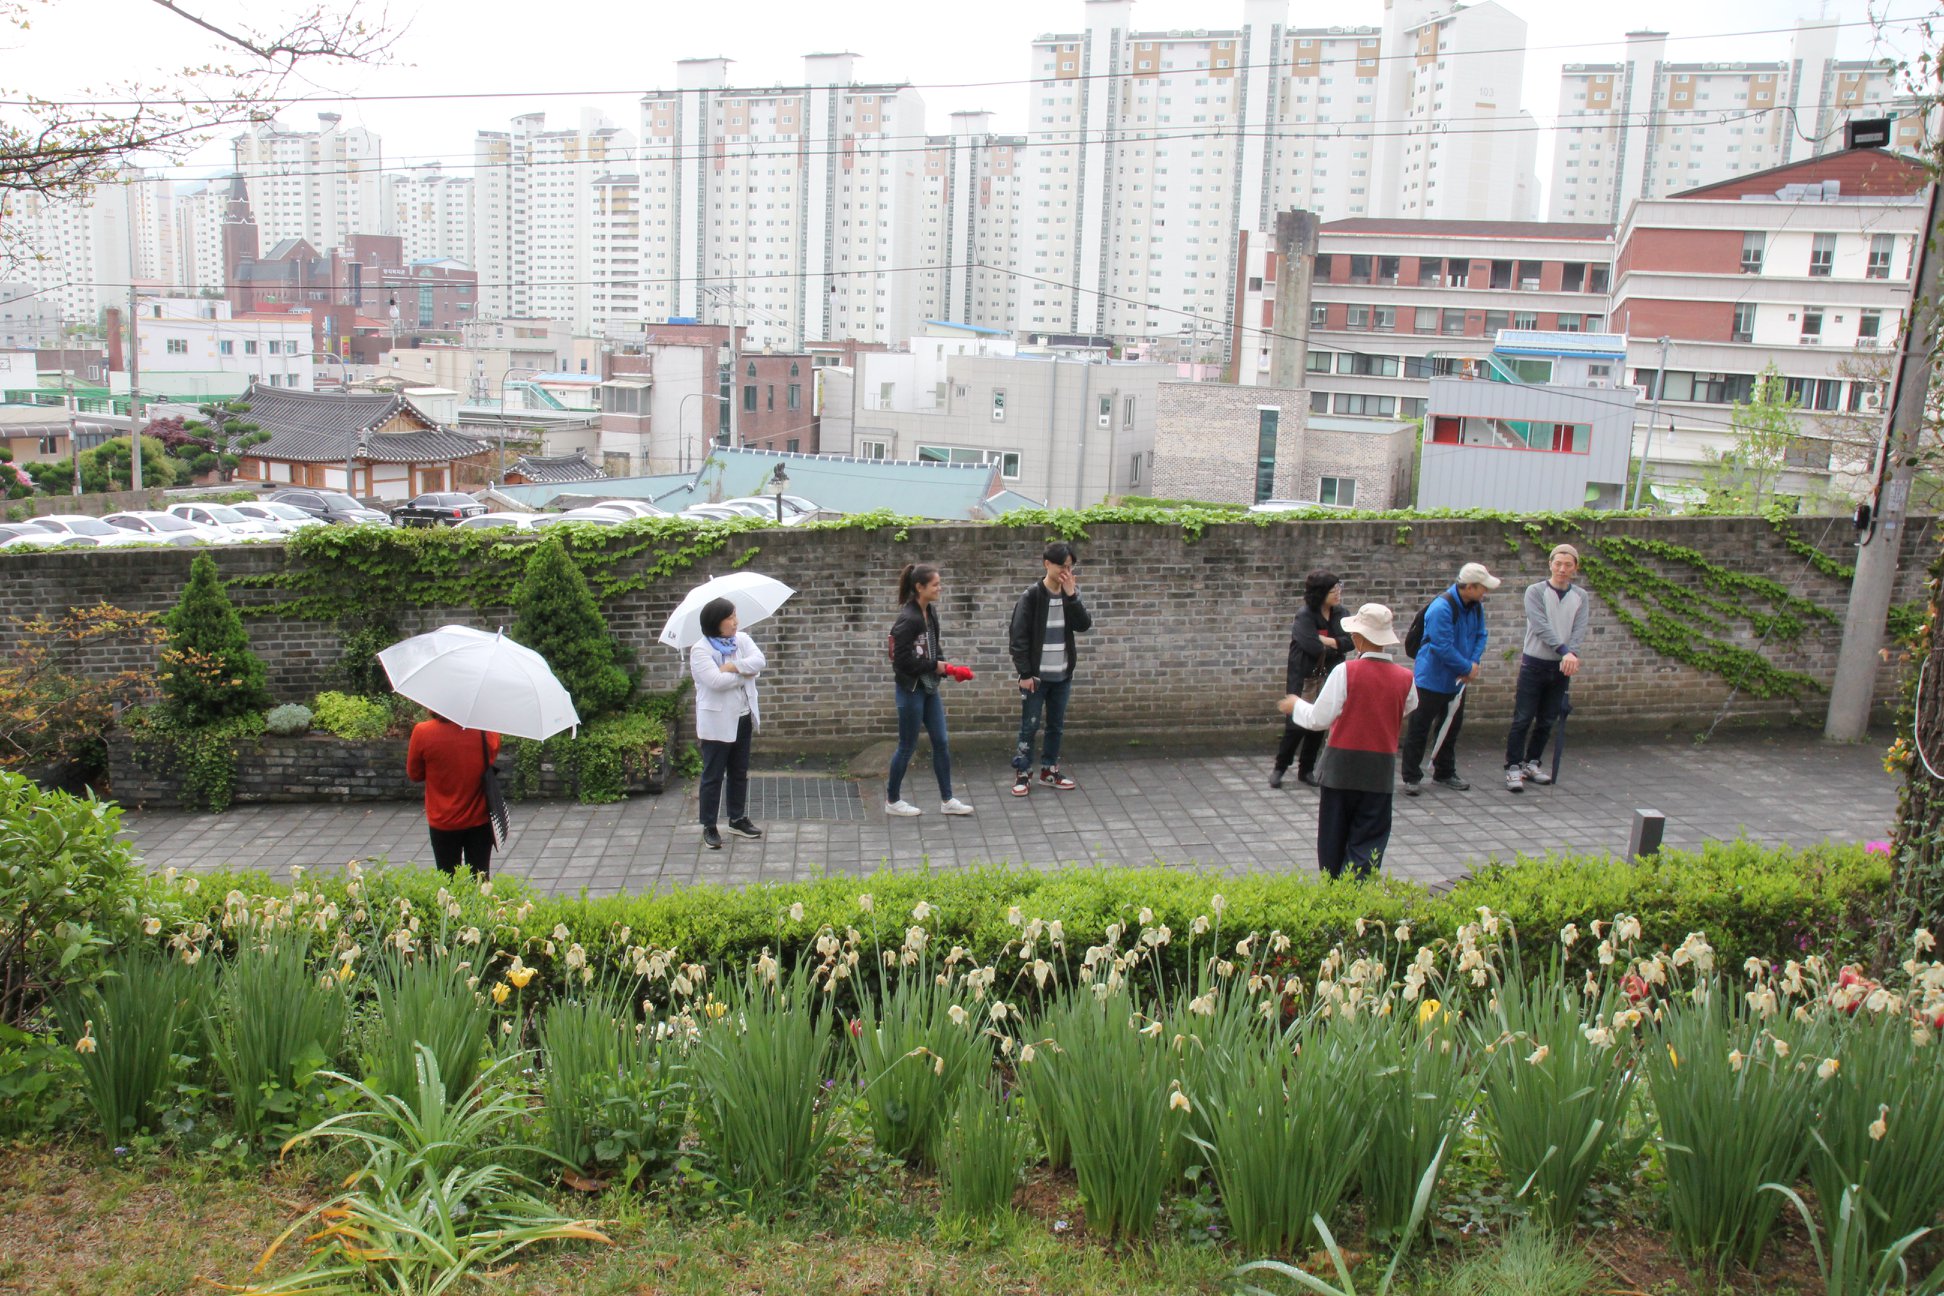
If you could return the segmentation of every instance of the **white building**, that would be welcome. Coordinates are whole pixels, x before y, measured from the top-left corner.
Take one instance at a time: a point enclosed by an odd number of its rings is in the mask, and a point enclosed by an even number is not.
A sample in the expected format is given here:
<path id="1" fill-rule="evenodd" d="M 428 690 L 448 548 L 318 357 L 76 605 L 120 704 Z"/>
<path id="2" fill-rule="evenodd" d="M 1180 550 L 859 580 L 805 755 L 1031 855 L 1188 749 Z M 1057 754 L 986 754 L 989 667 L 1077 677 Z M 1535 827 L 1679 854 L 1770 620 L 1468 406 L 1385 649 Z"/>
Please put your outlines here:
<path id="1" fill-rule="evenodd" d="M 469 175 L 447 175 L 436 161 L 384 175 L 384 228 L 378 232 L 401 237 L 406 261 L 449 258 L 471 266 L 474 253 L 474 179 Z"/>
<path id="2" fill-rule="evenodd" d="M 96 325 L 103 310 L 125 304 L 131 268 L 130 186 L 103 183 L 79 193 L 51 197 L 28 192 L 9 197 L 8 204 L 19 252 L 18 271 L 24 280 L 55 306 L 65 322 L 72 325 Z"/>
<path id="3" fill-rule="evenodd" d="M 475 196 L 472 264 L 480 276 L 481 318 L 539 316 L 570 321 L 576 330 L 586 331 L 591 313 L 590 243 L 586 228 L 594 182 L 614 163 L 624 164 L 632 156 L 633 138 L 593 109 L 586 109 L 577 128 L 548 130 L 543 112 L 514 117 L 509 131 L 479 131 L 475 145 Z"/>
<path id="4" fill-rule="evenodd" d="M 917 307 L 925 318 L 1007 327 L 1016 319 L 1021 282 L 1011 270 L 1018 265 L 1021 237 L 1019 217 L 1026 139 L 993 134 L 989 111 L 964 111 L 951 114 L 951 134 L 931 137 L 925 159 L 920 209 L 920 287 Z"/>
<path id="5" fill-rule="evenodd" d="M 1685 63 L 1667 61 L 1667 32 L 1631 31 L 1623 62 L 1567 65 L 1562 70 L 1557 138 L 1549 200 L 1553 220 L 1621 221 L 1635 200 L 1656 198 L 1844 148 L 1843 124 L 1857 117 L 1897 116 L 1892 147 L 1912 153 L 1923 143 L 1924 119 L 1910 101 L 1896 64 L 1890 59 L 1840 60 L 1834 58 L 1838 26 L 1834 19 L 1798 20 L 1789 58 L 1780 60 Z"/>
<path id="6" fill-rule="evenodd" d="M 1518 107 L 1526 26 L 1493 1 L 1463 8 L 1428 0 L 1392 0 L 1382 28 L 1293 29 L 1285 0 L 1244 0 L 1241 26 L 1222 30 L 1140 31 L 1132 28 L 1133 0 L 1088 0 L 1085 31 L 1039 37 L 1032 47 L 1031 143 L 1021 211 L 1021 265 L 1033 276 L 1022 284 L 1017 324 L 1024 329 L 1145 338 L 1175 335 L 1186 321 L 1224 334 L 1235 318 L 1236 231 L 1268 234 L 1279 210 L 1301 207 L 1335 218 L 1364 215 L 1509 220 L 1529 215 L 1534 201 L 1532 122 Z"/>
<path id="7" fill-rule="evenodd" d="M 176 196 L 174 204 L 174 227 L 178 289 L 187 292 L 224 289 L 227 283 L 223 255 L 222 230 L 229 208 L 229 180 L 222 179 L 199 182 Z"/>
<path id="8" fill-rule="evenodd" d="M 35 385 L 32 349 L 45 346 L 60 346 L 62 334 L 62 320 L 59 305 L 30 284 L 19 282 L 0 282 L 0 367 L 8 367 L 4 381 L 9 388 Z M 23 350 L 26 354 L 24 381 L 18 369 Z"/>
<path id="9" fill-rule="evenodd" d="M 234 139 L 235 166 L 244 179 L 263 248 L 273 247 L 284 239 L 301 238 L 317 248 L 326 250 L 346 244 L 352 234 L 384 232 L 381 138 L 363 127 L 343 128 L 339 113 L 319 113 L 317 131 L 290 131 L 272 120 Z"/>
<path id="10" fill-rule="evenodd" d="M 233 316 L 227 300 L 202 298 L 142 298 L 137 304 L 137 354 L 142 393 L 188 403 L 236 397 L 253 385 L 313 390 L 312 342 L 309 315 L 286 314 Z M 110 376 L 118 391 L 126 389 L 126 372 Z"/>

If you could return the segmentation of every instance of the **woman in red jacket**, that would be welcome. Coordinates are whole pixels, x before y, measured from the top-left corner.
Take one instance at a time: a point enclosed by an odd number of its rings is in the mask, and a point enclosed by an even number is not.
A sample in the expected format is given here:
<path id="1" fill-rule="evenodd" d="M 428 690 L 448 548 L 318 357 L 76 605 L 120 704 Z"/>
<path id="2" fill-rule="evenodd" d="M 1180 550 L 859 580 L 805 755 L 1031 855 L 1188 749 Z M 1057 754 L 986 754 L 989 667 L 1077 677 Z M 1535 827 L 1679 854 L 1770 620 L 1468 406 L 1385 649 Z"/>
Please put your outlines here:
<path id="1" fill-rule="evenodd" d="M 499 734 L 465 728 L 436 714 L 415 726 L 408 745 L 407 777 L 425 785 L 425 806 L 434 860 L 440 871 L 455 875 L 462 856 L 469 871 L 482 878 L 487 876 L 494 839 L 482 785 L 485 769 L 497 756 L 500 746 Z"/>

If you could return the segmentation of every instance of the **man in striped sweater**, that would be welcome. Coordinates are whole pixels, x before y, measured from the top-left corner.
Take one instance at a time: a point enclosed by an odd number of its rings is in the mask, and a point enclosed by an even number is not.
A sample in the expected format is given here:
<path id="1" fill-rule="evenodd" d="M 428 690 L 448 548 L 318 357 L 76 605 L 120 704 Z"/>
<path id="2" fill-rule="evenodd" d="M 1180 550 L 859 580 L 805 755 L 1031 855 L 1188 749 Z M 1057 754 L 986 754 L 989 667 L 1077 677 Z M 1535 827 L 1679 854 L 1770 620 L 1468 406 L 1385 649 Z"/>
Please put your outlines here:
<path id="1" fill-rule="evenodd" d="M 1354 642 L 1356 654 L 1332 671 L 1313 704 L 1292 693 L 1278 707 L 1300 727 L 1329 731 L 1316 769 L 1321 785 L 1317 847 L 1319 868 L 1332 878 L 1340 878 L 1347 862 L 1360 880 L 1381 866 L 1391 829 L 1397 753 L 1404 717 L 1418 705 L 1412 669 L 1393 661 L 1385 650 L 1399 643 L 1389 607 L 1370 602 L 1341 623 Z"/>

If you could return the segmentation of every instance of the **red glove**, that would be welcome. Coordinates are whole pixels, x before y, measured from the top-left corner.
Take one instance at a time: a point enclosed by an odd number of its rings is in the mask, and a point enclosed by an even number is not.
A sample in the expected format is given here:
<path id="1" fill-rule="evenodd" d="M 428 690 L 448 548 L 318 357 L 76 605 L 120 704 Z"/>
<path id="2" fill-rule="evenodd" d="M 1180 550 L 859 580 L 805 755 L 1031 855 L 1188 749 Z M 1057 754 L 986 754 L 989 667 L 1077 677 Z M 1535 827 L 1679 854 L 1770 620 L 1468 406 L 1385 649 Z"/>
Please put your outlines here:
<path id="1" fill-rule="evenodd" d="M 967 682 L 974 679 L 974 672 L 968 667 L 947 663 L 941 663 L 940 671 L 952 679 L 959 682 Z"/>

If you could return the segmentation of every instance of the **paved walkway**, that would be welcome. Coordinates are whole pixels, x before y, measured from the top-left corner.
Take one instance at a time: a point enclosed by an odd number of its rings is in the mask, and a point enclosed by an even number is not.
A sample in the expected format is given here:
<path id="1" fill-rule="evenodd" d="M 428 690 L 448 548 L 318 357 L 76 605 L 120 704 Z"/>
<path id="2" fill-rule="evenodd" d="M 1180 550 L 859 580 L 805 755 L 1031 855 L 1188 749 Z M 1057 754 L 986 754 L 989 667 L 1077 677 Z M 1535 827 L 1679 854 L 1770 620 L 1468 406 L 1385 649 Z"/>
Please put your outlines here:
<path id="1" fill-rule="evenodd" d="M 1274 731 L 1247 756 L 1197 750 L 1163 751 L 1137 747 L 1090 753 L 1073 741 L 1067 756 L 1081 788 L 1014 799 L 1004 755 L 960 751 L 956 792 L 976 805 L 975 817 L 940 816 L 924 751 L 907 778 L 907 796 L 928 811 L 916 820 L 885 820 L 880 777 L 851 781 L 817 771 L 759 771 L 753 778 L 753 813 L 767 835 L 710 852 L 699 843 L 694 784 L 623 804 L 514 803 L 512 836 L 494 871 L 520 875 L 549 891 L 640 892 L 704 883 L 746 884 L 898 869 L 943 869 L 988 862 L 1206 867 L 1232 873 L 1314 869 L 1315 792 L 1291 780 L 1282 791 L 1266 787 Z M 1743 834 L 1769 844 L 1886 837 L 1895 807 L 1895 783 L 1881 768 L 1882 739 L 1856 747 L 1830 747 L 1806 730 L 1722 732 L 1703 747 L 1688 738 L 1588 741 L 1576 734 L 1558 787 L 1506 794 L 1493 758 L 1468 749 L 1465 772 L 1476 784 L 1464 795 L 1429 785 L 1417 800 L 1400 796 L 1387 871 L 1432 884 L 1455 880 L 1487 857 L 1549 851 L 1624 851 L 1635 807 L 1662 810 L 1674 847 Z M 352 860 L 429 861 L 423 818 L 416 804 L 251 805 L 218 815 L 132 810 L 123 820 L 150 867 L 262 869 L 286 877 L 290 865 L 333 866 Z"/>

